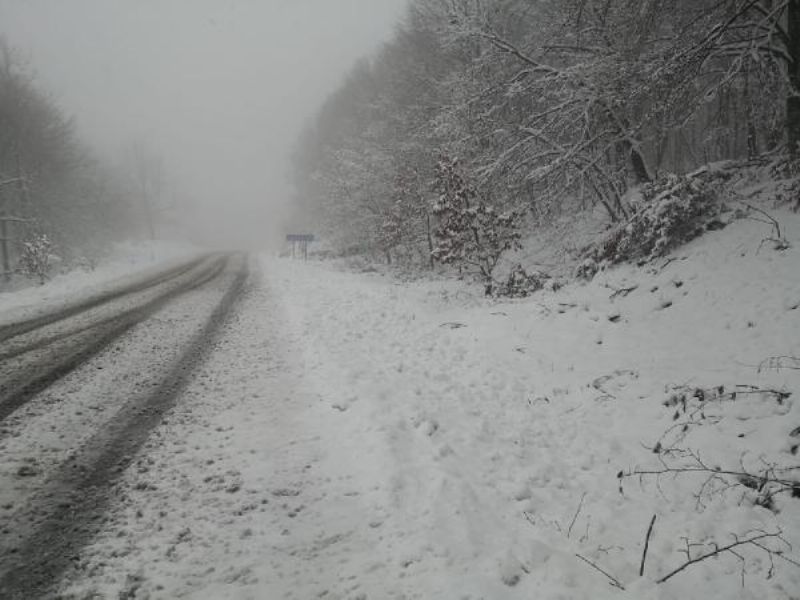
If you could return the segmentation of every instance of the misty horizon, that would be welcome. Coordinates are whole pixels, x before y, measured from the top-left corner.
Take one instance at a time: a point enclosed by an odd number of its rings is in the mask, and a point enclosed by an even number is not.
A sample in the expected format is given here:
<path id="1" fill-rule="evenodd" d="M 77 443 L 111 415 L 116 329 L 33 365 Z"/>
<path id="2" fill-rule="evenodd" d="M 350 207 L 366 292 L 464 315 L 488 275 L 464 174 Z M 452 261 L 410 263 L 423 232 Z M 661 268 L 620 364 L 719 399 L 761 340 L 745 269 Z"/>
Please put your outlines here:
<path id="1" fill-rule="evenodd" d="M 100 0 L 80 0 L 72 2 L 0 0 L 0 33 L 21 56 L 27 68 L 35 75 L 36 83 L 75 124 L 78 136 L 102 160 L 115 165 L 130 144 L 142 144 L 163 160 L 168 204 L 176 206 L 192 240 L 219 247 L 274 247 L 279 243 L 291 199 L 290 157 L 300 133 L 356 61 L 375 52 L 390 36 L 402 13 L 405 0 L 322 0 L 253 2 L 244 0 L 225 2 L 171 0 L 167 2 L 107 2 Z"/>

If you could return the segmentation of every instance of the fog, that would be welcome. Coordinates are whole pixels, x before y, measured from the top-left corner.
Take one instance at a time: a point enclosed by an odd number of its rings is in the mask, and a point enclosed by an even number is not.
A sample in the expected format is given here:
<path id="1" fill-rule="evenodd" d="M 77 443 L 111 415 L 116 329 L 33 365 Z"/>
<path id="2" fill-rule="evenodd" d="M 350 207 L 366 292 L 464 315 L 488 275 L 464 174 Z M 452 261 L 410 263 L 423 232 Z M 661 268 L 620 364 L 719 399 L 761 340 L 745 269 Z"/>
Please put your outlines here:
<path id="1" fill-rule="evenodd" d="M 405 0 L 68 0 L 0 0 L 0 33 L 27 58 L 40 83 L 67 114 L 74 116 L 79 134 L 102 156 L 115 161 L 127 144 L 142 143 L 162 157 L 168 174 L 168 191 L 191 238 L 218 245 L 265 246 L 279 238 L 291 191 L 288 181 L 289 159 L 297 135 L 356 59 L 374 51 L 390 34 L 402 10 Z"/>

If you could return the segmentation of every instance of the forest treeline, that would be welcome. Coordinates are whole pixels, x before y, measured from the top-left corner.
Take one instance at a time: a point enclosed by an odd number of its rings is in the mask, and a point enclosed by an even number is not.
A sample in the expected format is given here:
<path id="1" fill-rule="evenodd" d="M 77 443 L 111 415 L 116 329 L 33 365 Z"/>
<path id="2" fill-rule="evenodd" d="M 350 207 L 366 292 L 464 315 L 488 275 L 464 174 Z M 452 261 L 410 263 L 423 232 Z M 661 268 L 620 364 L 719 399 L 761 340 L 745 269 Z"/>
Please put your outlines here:
<path id="1" fill-rule="evenodd" d="M 159 162 L 140 146 L 133 144 L 125 154 L 128 158 L 126 164 L 97 157 L 82 139 L 73 122 L 33 74 L 33 69 L 15 48 L 0 37 L 0 226 L 2 230 L 0 237 L 0 285 L 18 271 L 44 279 L 55 266 L 52 260 L 61 260 L 65 266 L 77 260 L 91 265 L 111 242 L 153 232 L 151 212 L 142 200 L 154 195 L 161 179 Z"/>
<path id="2" fill-rule="evenodd" d="M 294 159 L 297 223 L 319 230 L 337 253 L 366 253 L 385 260 L 429 264 L 435 261 L 464 263 L 482 272 L 500 252 L 519 245 L 520 231 L 593 207 L 602 207 L 612 222 L 625 222 L 632 214 L 625 195 L 634 187 L 711 162 L 795 151 L 800 137 L 800 85 L 800 0 L 412 0 L 394 35 L 373 58 L 357 63 L 299 140 Z"/>

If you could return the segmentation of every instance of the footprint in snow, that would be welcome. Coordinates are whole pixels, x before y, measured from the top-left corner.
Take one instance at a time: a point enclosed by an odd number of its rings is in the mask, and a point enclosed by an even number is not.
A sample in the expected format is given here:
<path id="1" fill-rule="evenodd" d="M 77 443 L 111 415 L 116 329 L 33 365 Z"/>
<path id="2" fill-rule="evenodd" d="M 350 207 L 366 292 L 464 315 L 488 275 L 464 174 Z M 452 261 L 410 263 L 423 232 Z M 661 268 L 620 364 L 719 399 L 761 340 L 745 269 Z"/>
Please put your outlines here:
<path id="1" fill-rule="evenodd" d="M 421 419 L 419 420 L 415 420 L 414 424 L 415 428 L 425 435 L 430 437 L 436 433 L 439 429 L 439 424 L 435 420 L 425 419 Z"/>

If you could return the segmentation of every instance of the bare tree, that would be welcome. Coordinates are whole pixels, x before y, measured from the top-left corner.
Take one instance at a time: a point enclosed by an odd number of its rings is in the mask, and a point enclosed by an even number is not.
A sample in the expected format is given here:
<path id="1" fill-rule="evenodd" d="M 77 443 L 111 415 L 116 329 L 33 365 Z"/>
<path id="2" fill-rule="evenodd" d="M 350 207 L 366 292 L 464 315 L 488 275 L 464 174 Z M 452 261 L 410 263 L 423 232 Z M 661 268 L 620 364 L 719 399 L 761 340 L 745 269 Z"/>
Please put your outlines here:
<path id="1" fill-rule="evenodd" d="M 157 227 L 159 216 L 163 209 L 163 196 L 166 184 L 166 178 L 163 159 L 139 139 L 130 143 L 125 150 L 125 161 L 139 202 L 149 238 L 153 241 L 157 236 Z"/>

